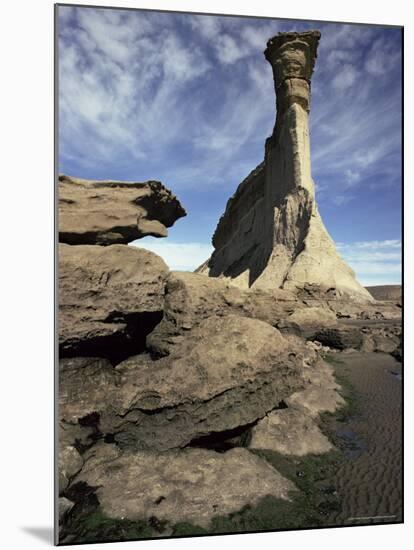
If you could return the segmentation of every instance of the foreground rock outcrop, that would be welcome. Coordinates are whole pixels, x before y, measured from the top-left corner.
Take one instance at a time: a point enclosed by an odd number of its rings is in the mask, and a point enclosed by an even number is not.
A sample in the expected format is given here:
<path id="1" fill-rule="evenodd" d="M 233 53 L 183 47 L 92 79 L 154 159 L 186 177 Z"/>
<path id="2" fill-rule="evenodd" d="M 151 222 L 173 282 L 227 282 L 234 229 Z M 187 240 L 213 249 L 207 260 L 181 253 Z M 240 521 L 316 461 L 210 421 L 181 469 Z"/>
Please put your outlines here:
<path id="1" fill-rule="evenodd" d="M 140 520 L 156 517 L 158 521 L 167 521 L 171 523 L 188 522 L 208 529 L 212 517 L 226 515 L 241 509 L 246 505 L 255 505 L 262 498 L 269 495 L 288 501 L 291 493 L 296 490 L 295 485 L 281 475 L 263 460 L 244 449 L 233 449 L 224 454 L 202 449 L 189 449 L 158 454 L 143 451 L 137 452 L 122 451 L 113 446 L 102 444 L 87 453 L 84 467 L 74 483 L 83 482 L 96 489 L 96 493 L 103 511 L 107 517 Z"/>
<path id="2" fill-rule="evenodd" d="M 105 247 L 90 245 L 72 246 L 60 243 L 59 248 L 59 344 L 60 356 L 93 356 L 108 357 L 115 362 L 142 350 L 145 344 L 145 337 L 161 319 L 164 305 L 164 285 L 169 270 L 161 258 L 147 250 L 123 245 L 113 245 Z"/>
<path id="3" fill-rule="evenodd" d="M 249 446 L 256 449 L 272 450 L 287 455 L 303 456 L 309 454 L 322 454 L 328 452 L 333 449 L 333 445 L 329 440 L 321 431 L 315 421 L 304 412 L 299 409 L 289 408 L 271 412 L 267 415 L 252 429 L 252 438 Z"/>
<path id="4" fill-rule="evenodd" d="M 222 317 L 213 316 L 200 323 L 171 355 L 155 362 L 142 355 L 129 358 L 113 368 L 108 362 L 84 359 L 63 359 L 61 365 L 60 416 L 65 424 L 87 423 L 90 418 L 104 436 L 110 434 L 112 439 L 123 448 L 161 451 L 183 447 L 204 437 L 221 432 L 227 432 L 251 424 L 279 405 L 281 401 L 306 386 L 301 374 L 303 356 L 300 347 L 294 345 L 281 335 L 278 330 L 261 321 L 232 315 Z"/>
<path id="5" fill-rule="evenodd" d="M 75 245 L 84 244 L 94 244 L 105 245 L 127 243 L 146 236 L 167 237 L 167 227 L 171 227 L 175 221 L 187 214 L 176 197 L 158 181 L 150 181 L 142 183 L 115 181 L 100 181 L 75 178 L 60 174 L 58 190 L 59 210 L 59 242 Z"/>
<path id="6" fill-rule="evenodd" d="M 210 259 L 197 270 L 212 277 L 225 277 L 240 287 L 271 288 L 281 288 L 297 292 L 307 284 L 318 285 L 321 296 L 328 296 L 333 291 L 338 298 L 346 297 L 356 301 L 371 302 L 373 297 L 356 281 L 354 272 L 341 258 L 319 215 L 311 172 L 308 116 L 310 109 L 310 85 L 320 34 L 317 30 L 301 33 L 280 33 L 268 41 L 265 55 L 273 70 L 277 108 L 277 117 L 272 136 L 266 140 L 265 159 L 239 186 L 232 198 L 228 201 L 225 212 L 219 222 L 213 237 L 214 252 Z"/>
<path id="7" fill-rule="evenodd" d="M 208 278 L 200 274 L 183 272 L 171 272 L 167 278 L 166 283 L 164 313 L 163 318 L 148 337 L 147 345 L 153 353 L 160 356 L 168 355 L 174 347 L 185 339 L 186 335 L 203 320 L 213 315 L 223 316 L 232 314 L 244 316 L 264 321 L 275 327 L 290 314 L 297 313 L 300 308 L 305 308 L 305 304 L 299 302 L 293 293 L 279 289 L 271 291 L 263 291 L 257 290 L 253 292 L 240 289 L 222 279 Z M 332 320 L 331 324 L 335 324 L 336 318 L 329 309 L 326 314 Z"/>
<path id="8" fill-rule="evenodd" d="M 306 416 L 317 420 L 320 414 L 326 412 L 333 413 L 345 405 L 345 401 L 339 391 L 341 389 L 335 378 L 333 368 L 324 361 L 319 360 L 315 362 L 312 368 L 308 367 L 304 370 L 302 375 L 307 384 L 305 388 L 295 392 L 285 400 L 288 408 L 302 410 Z"/>

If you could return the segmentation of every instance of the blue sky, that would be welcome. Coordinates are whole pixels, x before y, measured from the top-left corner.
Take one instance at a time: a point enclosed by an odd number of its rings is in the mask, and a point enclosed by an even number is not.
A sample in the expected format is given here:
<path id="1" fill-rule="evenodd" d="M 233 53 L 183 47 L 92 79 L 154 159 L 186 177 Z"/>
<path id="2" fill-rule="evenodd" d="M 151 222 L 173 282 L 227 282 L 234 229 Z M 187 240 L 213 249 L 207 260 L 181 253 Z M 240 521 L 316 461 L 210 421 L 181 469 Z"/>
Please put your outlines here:
<path id="1" fill-rule="evenodd" d="M 61 6 L 59 12 L 59 171 L 74 176 L 101 179 L 111 178 L 135 181 L 160 180 L 178 196 L 189 214 L 171 228 L 167 239 L 146 238 L 135 243 L 160 253 L 172 269 L 192 270 L 210 255 L 212 234 L 229 198 L 246 175 L 263 160 L 265 139 L 271 133 L 275 119 L 275 101 L 271 69 L 263 54 L 268 39 L 279 31 L 317 29 L 322 33 L 312 85 L 311 130 L 312 169 L 321 215 L 341 254 L 353 268 L 362 284 L 401 283 L 401 33 L 399 29 L 388 27 L 215 16 Z"/>

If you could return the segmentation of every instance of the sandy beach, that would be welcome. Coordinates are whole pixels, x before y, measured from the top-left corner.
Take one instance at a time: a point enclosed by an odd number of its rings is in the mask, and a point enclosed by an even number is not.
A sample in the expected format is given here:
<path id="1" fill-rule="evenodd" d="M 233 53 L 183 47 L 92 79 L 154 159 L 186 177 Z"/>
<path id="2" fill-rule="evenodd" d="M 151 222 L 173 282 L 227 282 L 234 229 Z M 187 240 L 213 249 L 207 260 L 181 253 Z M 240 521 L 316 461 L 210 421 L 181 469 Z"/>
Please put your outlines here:
<path id="1" fill-rule="evenodd" d="M 337 436 L 345 443 L 347 459 L 339 468 L 334 477 L 334 483 L 341 505 L 341 511 L 332 513 L 329 519 L 328 524 L 343 525 L 402 522 L 402 365 L 388 354 L 349 352 L 336 354 L 336 359 L 342 363 L 335 364 L 338 374 L 347 378 L 355 390 L 358 410 L 356 414 L 344 423 L 337 422 L 335 427 Z"/>

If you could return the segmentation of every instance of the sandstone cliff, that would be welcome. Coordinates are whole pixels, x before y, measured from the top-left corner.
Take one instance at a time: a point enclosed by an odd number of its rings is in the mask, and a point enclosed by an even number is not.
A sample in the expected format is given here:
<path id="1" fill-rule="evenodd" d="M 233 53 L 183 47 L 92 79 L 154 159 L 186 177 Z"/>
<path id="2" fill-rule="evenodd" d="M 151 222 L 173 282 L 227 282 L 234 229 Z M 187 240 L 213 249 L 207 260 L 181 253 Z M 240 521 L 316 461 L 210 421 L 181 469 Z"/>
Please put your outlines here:
<path id="1" fill-rule="evenodd" d="M 358 301 L 372 301 L 372 296 L 356 281 L 354 272 L 341 258 L 321 219 L 315 198 L 314 184 L 311 174 L 309 127 L 308 120 L 310 108 L 310 85 L 320 33 L 316 30 L 302 33 L 281 33 L 268 41 L 265 56 L 272 65 L 276 95 L 277 117 L 272 136 L 266 140 L 264 161 L 243 181 L 230 200 L 213 236 L 214 252 L 210 259 L 196 271 L 214 277 L 225 277 L 238 286 L 270 289 L 281 288 L 297 292 L 307 284 L 318 286 L 322 296 L 327 292 L 334 293 L 337 298 L 345 297 Z"/>

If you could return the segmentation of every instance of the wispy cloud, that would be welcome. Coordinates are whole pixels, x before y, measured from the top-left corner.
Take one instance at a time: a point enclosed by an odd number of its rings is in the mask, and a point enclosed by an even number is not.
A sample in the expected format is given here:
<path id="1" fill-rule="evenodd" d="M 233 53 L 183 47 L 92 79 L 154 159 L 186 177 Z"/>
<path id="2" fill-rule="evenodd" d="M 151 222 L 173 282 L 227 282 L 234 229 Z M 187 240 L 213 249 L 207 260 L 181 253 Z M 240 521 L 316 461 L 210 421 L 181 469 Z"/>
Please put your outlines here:
<path id="1" fill-rule="evenodd" d="M 195 115 L 200 103 L 196 99 L 190 103 L 180 102 L 180 96 L 191 83 L 210 69 L 210 64 L 200 48 L 193 44 L 185 44 L 177 33 L 165 28 L 162 40 L 153 40 L 154 33 L 161 31 L 156 21 L 147 19 L 141 12 L 121 12 L 114 10 L 107 10 L 60 7 L 59 12 L 65 14 L 70 11 L 71 17 L 63 15 L 63 22 L 71 22 L 61 26 L 60 37 L 59 74 L 60 140 L 61 157 L 65 159 L 75 156 L 80 163 L 94 159 L 95 163 L 121 162 L 125 157 L 134 162 L 147 159 L 154 154 L 155 149 L 177 141 L 177 135 L 186 128 L 189 118 Z"/>
<path id="2" fill-rule="evenodd" d="M 351 243 L 335 243 L 338 249 L 345 260 L 355 271 L 358 279 L 365 285 L 372 284 L 401 284 L 401 240 L 385 240 L 383 241 L 363 241 Z"/>
<path id="3" fill-rule="evenodd" d="M 401 284 L 401 240 L 385 240 L 383 241 L 363 241 L 348 243 L 336 243 L 337 248 L 344 259 L 354 270 L 359 281 L 363 284 Z M 193 271 L 206 260 L 208 259 L 213 251 L 213 247 L 209 244 L 204 242 L 176 242 L 151 238 L 136 240 L 132 245 L 149 250 L 162 257 L 171 270 L 186 271 Z"/>

